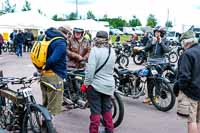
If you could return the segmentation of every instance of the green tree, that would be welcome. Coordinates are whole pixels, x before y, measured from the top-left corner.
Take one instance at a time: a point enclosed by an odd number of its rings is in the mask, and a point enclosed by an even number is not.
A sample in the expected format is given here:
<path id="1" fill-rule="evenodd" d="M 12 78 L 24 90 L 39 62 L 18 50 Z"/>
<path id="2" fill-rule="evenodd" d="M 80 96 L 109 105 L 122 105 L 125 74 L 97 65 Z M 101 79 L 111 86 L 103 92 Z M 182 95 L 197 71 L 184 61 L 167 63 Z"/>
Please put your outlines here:
<path id="1" fill-rule="evenodd" d="M 116 18 L 108 18 L 104 19 L 106 18 L 99 19 L 99 21 L 105 21 L 109 22 L 109 25 L 114 28 L 116 28 L 126 26 L 128 25 L 126 21 L 127 20 L 124 20 L 120 17 Z"/>
<path id="2" fill-rule="evenodd" d="M 56 21 L 58 20 L 58 15 L 56 14 L 51 18 Z"/>
<path id="3" fill-rule="evenodd" d="M 27 11 L 31 10 L 31 3 L 30 3 L 26 0 L 25 0 L 25 4 L 23 6 L 22 11 Z"/>
<path id="4" fill-rule="evenodd" d="M 136 16 L 132 16 L 134 17 L 130 20 L 129 21 L 129 25 L 133 27 L 140 26 L 141 26 L 141 22 Z"/>
<path id="5" fill-rule="evenodd" d="M 3 5 L 4 5 L 3 8 L 4 12 L 7 13 L 11 13 L 15 12 L 16 8 L 16 4 L 12 5 L 11 5 L 9 0 L 6 0 Z"/>
<path id="6" fill-rule="evenodd" d="M 108 15 L 106 14 L 104 14 L 103 19 L 107 19 L 108 17 Z"/>
<path id="7" fill-rule="evenodd" d="M 166 27 L 173 27 L 172 21 L 167 21 L 165 24 Z"/>
<path id="8" fill-rule="evenodd" d="M 67 19 L 70 20 L 77 20 L 77 14 L 73 12 L 71 13 L 70 13 Z"/>
<path id="9" fill-rule="evenodd" d="M 67 19 L 60 17 L 59 18 L 57 14 L 56 13 L 52 18 L 53 20 L 58 21 L 63 21 Z"/>
<path id="10" fill-rule="evenodd" d="M 88 11 L 87 14 L 87 19 L 95 19 L 95 15 L 91 12 L 93 11 Z"/>
<path id="11" fill-rule="evenodd" d="M 147 26 L 154 27 L 157 25 L 157 20 L 153 14 L 150 14 L 147 19 Z"/>
<path id="12" fill-rule="evenodd" d="M 42 15 L 43 15 L 43 11 L 42 13 L 41 9 L 38 9 L 38 13 Z"/>

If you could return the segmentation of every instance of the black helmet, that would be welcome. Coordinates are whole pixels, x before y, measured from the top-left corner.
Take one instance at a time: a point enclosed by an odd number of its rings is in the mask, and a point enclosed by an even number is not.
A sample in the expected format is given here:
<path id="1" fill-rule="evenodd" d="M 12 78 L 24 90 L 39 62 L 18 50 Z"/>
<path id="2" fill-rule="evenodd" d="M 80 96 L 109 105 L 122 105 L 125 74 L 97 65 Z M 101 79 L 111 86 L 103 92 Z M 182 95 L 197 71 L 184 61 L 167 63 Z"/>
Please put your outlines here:
<path id="1" fill-rule="evenodd" d="M 164 27 L 158 26 L 154 28 L 154 34 L 155 36 L 155 32 L 158 31 L 161 33 L 161 38 L 162 36 L 163 38 L 166 33 L 166 31 Z"/>

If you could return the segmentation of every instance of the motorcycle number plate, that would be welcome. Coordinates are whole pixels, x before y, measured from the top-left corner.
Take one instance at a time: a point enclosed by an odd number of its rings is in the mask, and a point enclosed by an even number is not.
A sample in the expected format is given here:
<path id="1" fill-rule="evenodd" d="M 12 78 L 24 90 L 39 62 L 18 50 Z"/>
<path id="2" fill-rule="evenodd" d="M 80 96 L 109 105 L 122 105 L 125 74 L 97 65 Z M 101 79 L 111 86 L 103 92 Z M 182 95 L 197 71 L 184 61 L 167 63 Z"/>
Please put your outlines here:
<path id="1" fill-rule="evenodd" d="M 155 75 L 159 73 L 155 70 L 153 70 L 151 71 L 153 75 Z"/>
<path id="2" fill-rule="evenodd" d="M 32 89 L 31 88 L 27 88 L 22 91 L 24 97 L 27 97 L 32 96 Z"/>

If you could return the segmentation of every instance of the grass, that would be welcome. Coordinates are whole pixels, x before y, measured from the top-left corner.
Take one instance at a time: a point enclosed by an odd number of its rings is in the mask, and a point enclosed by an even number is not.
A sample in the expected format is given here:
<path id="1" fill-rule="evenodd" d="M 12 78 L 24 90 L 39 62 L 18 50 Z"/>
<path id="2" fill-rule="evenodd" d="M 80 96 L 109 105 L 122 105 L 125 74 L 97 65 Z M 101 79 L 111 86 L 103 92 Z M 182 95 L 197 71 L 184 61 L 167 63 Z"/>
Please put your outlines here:
<path id="1" fill-rule="evenodd" d="M 129 40 L 130 40 L 131 36 L 132 35 L 120 35 L 121 43 L 123 43 Z M 115 43 L 116 37 L 116 35 L 111 35 L 111 39 L 112 43 Z"/>
<path id="2" fill-rule="evenodd" d="M 120 35 L 121 43 L 121 44 L 131 39 L 131 35 Z M 112 43 L 115 43 L 116 37 L 116 35 L 111 35 L 111 39 Z M 139 35 L 138 37 L 139 41 L 141 38 Z"/>

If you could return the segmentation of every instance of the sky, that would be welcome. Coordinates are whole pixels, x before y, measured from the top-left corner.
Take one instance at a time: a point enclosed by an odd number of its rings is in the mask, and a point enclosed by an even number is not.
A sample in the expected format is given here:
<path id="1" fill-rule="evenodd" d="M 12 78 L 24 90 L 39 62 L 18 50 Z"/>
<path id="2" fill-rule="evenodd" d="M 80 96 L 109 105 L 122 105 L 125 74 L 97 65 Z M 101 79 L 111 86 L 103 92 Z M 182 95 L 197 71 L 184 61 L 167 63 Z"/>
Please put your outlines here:
<path id="1" fill-rule="evenodd" d="M 157 18 L 159 25 L 164 25 L 167 19 L 168 13 L 169 10 L 169 20 L 171 20 L 173 24 L 177 25 L 182 24 L 200 24 L 200 0 L 78 0 L 78 12 L 84 19 L 88 10 L 91 10 L 97 18 L 101 18 L 105 13 L 110 17 L 117 17 L 121 16 L 122 18 L 127 20 L 131 19 L 133 15 L 136 15 L 141 21 L 143 25 L 146 25 L 146 21 L 149 14 L 153 14 Z M 76 11 L 76 0 L 28 0 L 31 4 L 32 9 L 35 10 L 41 9 L 47 16 L 51 17 L 56 14 L 61 16 L 64 14 L 69 14 Z M 17 3 L 17 10 L 21 10 L 23 4 L 25 0 L 9 0 L 13 3 Z M 0 0 L 1 3 L 4 0 Z"/>

